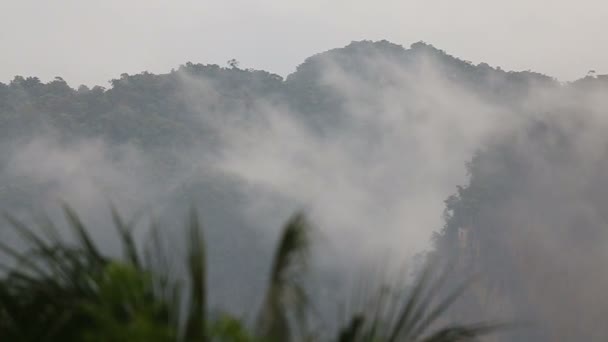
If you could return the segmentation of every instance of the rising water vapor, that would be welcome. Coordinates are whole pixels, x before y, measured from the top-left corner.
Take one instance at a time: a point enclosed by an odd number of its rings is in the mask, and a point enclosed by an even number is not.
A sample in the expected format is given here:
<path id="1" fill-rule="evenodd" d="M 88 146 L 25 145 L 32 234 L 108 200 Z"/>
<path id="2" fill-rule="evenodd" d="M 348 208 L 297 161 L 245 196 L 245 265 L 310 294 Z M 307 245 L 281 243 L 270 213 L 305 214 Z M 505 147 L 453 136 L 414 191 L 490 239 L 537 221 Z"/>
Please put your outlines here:
<path id="1" fill-rule="evenodd" d="M 307 210 L 326 243 L 319 264 L 333 269 L 348 268 L 387 257 L 397 263 L 408 262 L 415 254 L 432 249 L 431 236 L 444 226 L 444 201 L 462 185 L 485 187 L 498 181 L 506 198 L 498 201 L 483 197 L 471 232 L 488 238 L 483 260 L 477 261 L 490 280 L 500 279 L 499 291 L 489 285 L 486 292 L 498 299 L 488 299 L 486 309 L 499 301 L 509 301 L 512 307 L 495 311 L 501 314 L 531 314 L 551 337 L 565 329 L 575 334 L 593 331 L 591 340 L 603 334 L 599 321 L 608 308 L 600 299 L 607 277 L 601 266 L 606 263 L 605 204 L 608 183 L 604 182 L 608 101 L 600 77 L 590 77 L 573 84 L 561 84 L 551 78 L 529 72 L 516 73 L 460 61 L 424 43 L 414 44 L 410 50 L 387 42 L 360 42 L 309 58 L 287 79 L 259 71 L 188 64 L 168 74 L 124 76 L 104 95 L 119 114 L 113 120 L 128 120 L 136 116 L 130 95 L 150 92 L 138 113 L 156 121 L 150 128 L 178 122 L 180 128 L 172 134 L 186 141 L 155 145 L 101 136 L 65 140 L 61 132 L 23 136 L 2 158 L 5 184 L 26 184 L 30 187 L 10 190 L 24 195 L 24 202 L 4 203 L 14 209 L 33 198 L 44 208 L 61 198 L 103 222 L 104 203 L 112 201 L 129 213 L 151 207 L 158 214 L 183 210 L 188 202 L 195 201 L 211 231 L 210 264 L 232 265 L 241 272 L 227 274 L 211 269 L 212 288 L 241 299 L 249 294 L 232 292 L 233 278 L 246 277 L 261 282 L 264 250 L 276 236 L 276 229 L 295 209 Z M 236 265 L 234 255 L 249 254 L 249 265 Z M 463 226 L 448 220 L 445 237 Z M 166 141 L 162 129 L 148 139 Z M 157 114 L 152 102 L 167 111 Z M 140 90 L 148 84 L 153 90 Z"/>

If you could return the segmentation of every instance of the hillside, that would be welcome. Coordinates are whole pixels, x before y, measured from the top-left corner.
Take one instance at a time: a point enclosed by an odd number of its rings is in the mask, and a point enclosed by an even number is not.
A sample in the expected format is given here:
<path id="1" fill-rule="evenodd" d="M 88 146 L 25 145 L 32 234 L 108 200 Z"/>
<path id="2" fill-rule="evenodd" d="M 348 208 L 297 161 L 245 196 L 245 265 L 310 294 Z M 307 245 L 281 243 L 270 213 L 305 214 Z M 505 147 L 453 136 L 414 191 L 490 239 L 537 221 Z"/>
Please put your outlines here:
<path id="1" fill-rule="evenodd" d="M 24 216 L 44 208 L 52 213 L 59 198 L 74 204 L 90 221 L 103 223 L 108 202 L 113 201 L 129 214 L 143 210 L 171 221 L 195 201 L 210 235 L 210 264 L 223 266 L 210 270 L 215 304 L 250 306 L 264 276 L 269 244 L 277 237 L 274 229 L 296 208 L 308 209 L 330 243 L 318 256 L 329 284 L 334 270 L 349 271 L 373 259 L 389 256 L 405 261 L 418 252 L 431 250 L 448 259 L 461 260 L 462 272 L 481 271 L 484 284 L 463 306 L 474 317 L 484 314 L 525 315 L 542 323 L 537 331 L 515 338 L 519 341 L 555 341 L 558 335 L 592 341 L 608 334 L 602 323 L 608 305 L 601 297 L 608 280 L 601 270 L 605 262 L 608 183 L 604 182 L 608 145 L 605 137 L 608 81 L 607 75 L 590 75 L 568 84 L 532 71 L 508 71 L 482 63 L 475 65 L 420 41 L 407 48 L 385 41 L 363 41 L 310 56 L 286 79 L 267 71 L 187 63 L 165 74 L 123 74 L 103 86 L 73 88 L 59 77 L 45 84 L 37 78 L 17 76 L 0 90 L 0 208 Z M 233 285 L 241 280 L 252 283 L 249 292 Z M 467 235 L 465 252 L 461 249 L 463 234 Z M 103 240 L 109 233 L 96 231 Z M 497 302 L 510 303 L 499 310 Z"/>

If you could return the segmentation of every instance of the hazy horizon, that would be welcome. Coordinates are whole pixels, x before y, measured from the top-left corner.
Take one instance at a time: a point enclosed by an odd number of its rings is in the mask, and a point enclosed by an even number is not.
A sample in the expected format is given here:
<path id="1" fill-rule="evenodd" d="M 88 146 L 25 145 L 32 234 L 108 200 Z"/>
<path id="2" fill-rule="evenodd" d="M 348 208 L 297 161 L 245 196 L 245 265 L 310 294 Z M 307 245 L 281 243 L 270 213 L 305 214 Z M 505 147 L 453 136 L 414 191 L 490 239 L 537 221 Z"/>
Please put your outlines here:
<path id="1" fill-rule="evenodd" d="M 108 81 L 124 73 L 132 74 L 141 72 L 164 73 L 186 62 L 224 65 L 228 59 L 236 58 L 244 68 L 261 69 L 284 76 L 290 73 L 310 55 L 346 45 L 352 41 L 385 39 L 405 47 L 417 41 L 425 41 L 459 58 L 515 71 L 532 70 L 565 81 L 571 81 L 585 76 L 590 69 L 600 74 L 608 73 L 608 50 L 602 40 L 603 20 L 608 14 L 608 5 L 599 1 L 587 0 L 574 3 L 563 1 L 513 1 L 502 3 L 473 0 L 455 3 L 439 0 L 417 4 L 388 0 L 379 4 L 360 1 L 335 1 L 328 4 L 317 1 L 290 3 L 268 0 L 254 4 L 243 1 L 225 3 L 185 0 L 178 3 L 167 1 L 116 0 L 86 4 L 70 0 L 47 2 L 1 0 L 4 10 L 0 12 L 0 39 L 7 47 L 0 56 L 0 82 L 9 82 L 15 75 L 36 76 L 47 82 L 58 75 L 76 88 L 79 84 L 108 86 Z"/>
<path id="2" fill-rule="evenodd" d="M 331 324 L 349 296 L 356 300 L 356 272 L 381 286 L 374 316 L 355 315 L 340 332 L 356 333 L 360 327 L 390 327 L 396 320 L 388 316 L 387 325 L 375 323 L 378 312 L 394 310 L 384 280 L 394 276 L 416 277 L 417 265 L 434 260 L 447 262 L 451 270 L 439 282 L 458 287 L 463 276 L 479 275 L 445 322 L 531 322 L 533 326 L 492 340 L 508 342 L 605 341 L 608 331 L 605 324 L 608 251 L 608 75 L 608 45 L 603 44 L 608 5 L 598 1 L 533 1 L 431 0 L 424 2 L 383 1 L 281 2 L 277 0 L 219 2 L 147 0 L 88 2 L 65 0 L 50 2 L 0 0 L 0 40 L 4 43 L 0 66 L 0 209 L 33 224 L 46 212 L 63 227 L 81 227 L 72 217 L 61 219 L 60 201 L 73 205 L 102 251 L 113 257 L 122 250 L 107 203 L 112 202 L 125 217 L 141 217 L 141 226 L 157 222 L 170 258 L 196 264 L 202 255 L 183 248 L 200 237 L 183 233 L 180 221 L 189 206 L 198 208 L 208 247 L 209 308 L 225 308 L 240 315 L 258 306 L 269 272 L 282 263 L 272 261 L 275 242 L 307 245 L 298 238 L 281 238 L 280 229 L 291 213 L 303 212 L 312 224 L 310 263 L 315 282 L 307 289 Z M 424 275 L 412 291 L 423 298 L 404 309 L 423 317 L 417 306 L 436 301 L 442 307 L 441 292 Z M 0 278 L 0 340 L 18 340 L 4 337 L 7 308 L 1 303 L 12 290 L 11 277 Z M 20 249 L 20 236 L 36 242 L 27 228 L 22 233 L 0 229 L 0 241 Z M 142 228 L 127 245 L 164 251 Z M 169 261 L 161 266 L 183 279 L 187 270 Z M 269 278 L 298 283 L 299 269 Z M 16 255 L 0 243 L 0 263 Z M 426 323 L 409 324 L 413 335 Z M 43 256 L 64 255 L 42 247 Z M 267 301 L 261 301 L 273 307 L 287 298 Z M 229 67 L 229 59 L 239 60 L 239 68 Z M 107 88 L 77 88 L 82 84 Z M 57 312 L 38 310 L 48 317 Z"/>

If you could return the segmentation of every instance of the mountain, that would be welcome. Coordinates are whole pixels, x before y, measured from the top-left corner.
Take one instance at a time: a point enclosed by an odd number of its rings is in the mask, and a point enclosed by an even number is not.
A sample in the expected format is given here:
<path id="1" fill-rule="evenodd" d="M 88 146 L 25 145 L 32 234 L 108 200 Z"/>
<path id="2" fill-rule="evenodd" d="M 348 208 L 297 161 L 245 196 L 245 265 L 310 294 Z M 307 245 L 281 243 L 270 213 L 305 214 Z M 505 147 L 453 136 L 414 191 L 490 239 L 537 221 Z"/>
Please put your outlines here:
<path id="1" fill-rule="evenodd" d="M 284 79 L 268 71 L 243 69 L 233 62 L 226 67 L 187 63 L 165 74 L 122 74 L 107 87 L 71 87 L 61 78 L 45 83 L 34 77 L 18 76 L 0 88 L 0 208 L 28 218 L 32 211 L 47 210 L 54 216 L 59 198 L 70 202 L 98 227 L 108 226 L 110 200 L 130 215 L 142 210 L 163 220 L 171 237 L 175 220 L 193 202 L 200 207 L 210 243 L 210 264 L 222 266 L 211 271 L 213 305 L 241 306 L 236 311 L 257 305 L 253 299 L 264 281 L 269 250 L 280 223 L 295 209 L 307 208 L 330 243 L 319 255 L 322 276 L 329 285 L 320 291 L 333 301 L 342 294 L 334 273 L 352 271 L 382 253 L 407 260 L 415 253 L 431 249 L 434 255 L 457 261 L 461 273 L 480 271 L 483 280 L 454 315 L 515 315 L 540 322 L 537 329 L 512 338 L 519 341 L 598 340 L 607 335 L 601 323 L 608 306 L 603 300 L 605 252 L 605 218 L 608 184 L 603 179 L 606 169 L 605 109 L 608 75 L 590 75 L 568 84 L 532 71 L 508 71 L 482 63 L 475 65 L 420 41 L 407 48 L 385 41 L 360 41 L 309 57 Z M 100 228 L 94 233 L 107 242 L 112 233 Z M 251 283 L 251 290 L 243 292 L 239 282 Z"/>
<path id="2" fill-rule="evenodd" d="M 413 44 L 410 49 L 385 41 L 360 41 L 310 57 L 284 80 L 280 76 L 264 71 L 188 63 L 166 74 L 157 75 L 146 72 L 134 75 L 123 74 L 110 82 L 111 86 L 107 89 L 101 86 L 72 88 L 60 77 L 45 84 L 36 77 L 17 76 L 8 84 L 0 84 L 0 127 L 3 139 L 14 140 L 39 130 L 51 127 L 71 136 L 100 136 L 113 142 L 133 142 L 145 145 L 165 145 L 177 142 L 176 137 L 182 142 L 200 138 L 204 128 L 199 125 L 191 125 L 192 116 L 197 114 L 210 115 L 235 111 L 246 111 L 253 101 L 262 100 L 284 101 L 305 115 L 325 113 L 325 119 L 330 120 L 333 112 L 341 106 L 341 99 L 324 84 L 324 73 L 329 65 L 338 65 L 342 71 L 356 76 L 359 80 L 381 88 L 386 79 L 382 65 L 371 63 L 376 58 L 400 66 L 409 71 L 420 67 L 423 62 L 438 67 L 436 71 L 456 83 L 494 101 L 503 102 L 526 93 L 527 89 L 538 84 L 558 86 L 558 82 L 547 76 L 531 72 L 507 72 L 484 63 L 477 65 L 461 60 L 422 42 Z M 192 108 L 191 101 L 196 98 L 196 108 Z"/>

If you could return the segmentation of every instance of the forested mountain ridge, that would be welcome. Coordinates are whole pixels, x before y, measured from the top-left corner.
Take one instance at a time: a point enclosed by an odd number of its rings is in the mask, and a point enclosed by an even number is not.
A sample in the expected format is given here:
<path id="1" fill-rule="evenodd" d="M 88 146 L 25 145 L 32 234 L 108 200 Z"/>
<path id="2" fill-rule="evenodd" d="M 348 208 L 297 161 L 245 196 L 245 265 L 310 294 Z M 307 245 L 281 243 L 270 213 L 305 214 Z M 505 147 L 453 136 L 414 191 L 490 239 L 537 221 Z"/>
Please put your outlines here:
<path id="1" fill-rule="evenodd" d="M 284 80 L 280 76 L 264 71 L 219 66 L 188 63 L 166 74 L 157 75 L 146 72 L 134 75 L 122 74 L 119 78 L 111 80 L 109 89 L 102 86 L 72 88 L 60 77 L 45 84 L 36 77 L 17 76 L 7 84 L 0 83 L 0 113 L 2 138 L 20 137 L 44 125 L 82 136 L 100 135 L 117 142 L 132 141 L 148 144 L 168 144 L 178 137 L 186 141 L 202 134 L 204 128 L 189 124 L 193 114 L 233 111 L 238 108 L 246 108 L 253 101 L 262 98 L 286 102 L 305 114 L 320 113 L 329 118 L 338 107 L 340 99 L 323 85 L 323 69 L 328 63 L 339 64 L 345 71 L 353 73 L 363 82 L 368 82 L 382 87 L 384 75 L 368 61 L 379 56 L 385 60 L 403 65 L 417 67 L 421 59 L 433 58 L 433 65 L 442 66 L 437 72 L 485 97 L 497 101 L 509 101 L 525 94 L 527 87 L 540 83 L 558 86 L 557 81 L 541 74 L 530 72 L 507 72 L 483 63 L 476 66 L 451 56 L 425 43 L 416 43 L 409 49 L 384 41 L 377 42 L 364 41 L 352 43 L 345 47 L 318 54 L 309 58 Z M 200 98 L 201 90 L 183 91 L 191 80 L 203 79 L 214 91 L 217 98 L 210 99 Z M 193 99 L 186 96 L 196 98 L 203 107 L 195 109 L 188 105 Z"/>
<path id="2" fill-rule="evenodd" d="M 234 277 L 246 278 L 255 293 L 267 253 L 265 227 L 276 227 L 287 211 L 307 205 L 326 228 L 341 227 L 326 234 L 332 237 L 349 236 L 347 246 L 335 245 L 319 257 L 332 266 L 378 252 L 378 246 L 408 256 L 413 248 L 423 249 L 433 230 L 436 254 L 462 262 L 465 271 L 481 271 L 485 284 L 464 305 L 468 314 L 528 314 L 542 326 L 532 334 L 515 337 L 516 341 L 600 340 L 606 333 L 600 325 L 608 306 L 602 299 L 606 276 L 600 270 L 607 260 L 604 254 L 608 185 L 604 180 L 607 159 L 606 122 L 608 76 L 592 74 L 568 84 L 532 71 L 515 72 L 459 59 L 422 41 L 407 48 L 385 41 L 361 41 L 309 57 L 284 79 L 270 72 L 240 68 L 233 60 L 227 67 L 187 63 L 165 74 L 122 74 L 107 87 L 71 87 L 61 78 L 45 83 L 34 77 L 17 77 L 0 87 L 0 208 L 20 214 L 39 207 L 47 208 L 59 199 L 75 202 L 94 217 L 104 200 L 116 201 L 132 213 L 151 204 L 162 213 L 180 211 L 192 200 L 201 206 L 203 220 L 209 227 L 212 291 L 219 293 L 217 301 L 247 306 L 251 303 L 249 292 L 234 288 Z M 442 200 L 460 186 L 446 202 L 445 223 L 441 222 Z M 461 170 L 468 161 L 468 176 Z M 280 216 L 266 218 L 269 212 Z"/>
<path id="3" fill-rule="evenodd" d="M 0 84 L 0 99 L 5 137 L 10 133 L 45 125 L 79 135 L 103 135 L 112 141 L 121 142 L 133 140 L 148 144 L 162 144 L 170 141 L 177 136 L 190 135 L 200 133 L 193 127 L 187 125 L 191 111 L 181 92 L 184 83 L 181 74 L 196 78 L 203 78 L 213 83 L 214 90 L 227 100 L 221 104 L 228 108 L 233 100 L 242 96 L 246 102 L 248 93 L 269 94 L 281 87 L 281 77 L 260 71 L 249 71 L 232 68 L 221 68 L 216 65 L 197 65 L 188 63 L 167 74 L 157 75 L 146 72 L 135 75 L 122 74 L 120 78 L 112 80 L 109 90 L 97 85 L 90 89 L 84 85 L 75 90 L 59 77 L 49 83 L 42 83 L 38 78 L 17 76 L 8 84 Z"/>

